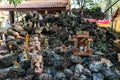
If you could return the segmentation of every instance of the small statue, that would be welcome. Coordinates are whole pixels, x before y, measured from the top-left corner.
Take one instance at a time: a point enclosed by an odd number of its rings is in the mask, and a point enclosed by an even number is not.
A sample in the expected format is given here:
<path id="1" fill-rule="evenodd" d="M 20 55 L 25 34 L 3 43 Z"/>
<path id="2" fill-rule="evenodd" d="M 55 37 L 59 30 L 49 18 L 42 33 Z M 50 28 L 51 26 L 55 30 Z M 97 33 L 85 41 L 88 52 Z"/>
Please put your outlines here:
<path id="1" fill-rule="evenodd" d="M 34 37 L 33 45 L 37 50 L 38 51 L 41 49 L 40 46 L 41 43 L 39 42 L 38 37 Z"/>
<path id="2" fill-rule="evenodd" d="M 69 34 L 68 40 L 70 40 L 68 41 L 72 40 L 72 36 Z"/>
<path id="3" fill-rule="evenodd" d="M 83 45 L 79 45 L 79 51 L 83 51 Z"/>
<path id="4" fill-rule="evenodd" d="M 78 42 L 76 41 L 74 41 L 74 45 L 76 49 L 78 46 Z"/>
<path id="5" fill-rule="evenodd" d="M 74 20 L 73 22 L 72 20 L 72 26 L 76 25 L 75 24 Z"/>
<path id="6" fill-rule="evenodd" d="M 10 43 L 9 47 L 10 51 L 10 54 L 13 54 L 12 45 Z"/>
<path id="7" fill-rule="evenodd" d="M 10 54 L 14 54 L 13 50 L 12 49 L 12 45 L 10 44 L 9 46 L 10 50 Z M 13 63 L 14 67 L 18 66 L 18 64 L 17 60 L 14 60 Z"/>
<path id="8" fill-rule="evenodd" d="M 46 37 L 44 41 L 44 46 L 48 46 L 48 39 Z"/>
<path id="9" fill-rule="evenodd" d="M 49 23 L 46 23 L 46 26 L 49 27 Z"/>
<path id="10" fill-rule="evenodd" d="M 45 14 L 48 14 L 48 10 L 45 10 Z"/>
<path id="11" fill-rule="evenodd" d="M 43 70 L 43 57 L 40 55 L 35 55 L 32 57 L 32 61 L 34 69 L 35 74 L 39 75 L 42 74 Z"/>
<path id="12" fill-rule="evenodd" d="M 18 67 L 18 63 L 16 59 L 13 63 L 14 65 L 14 67 Z"/>
<path id="13" fill-rule="evenodd" d="M 6 38 L 4 33 L 2 36 L 2 40 L 5 41 L 6 41 Z"/>

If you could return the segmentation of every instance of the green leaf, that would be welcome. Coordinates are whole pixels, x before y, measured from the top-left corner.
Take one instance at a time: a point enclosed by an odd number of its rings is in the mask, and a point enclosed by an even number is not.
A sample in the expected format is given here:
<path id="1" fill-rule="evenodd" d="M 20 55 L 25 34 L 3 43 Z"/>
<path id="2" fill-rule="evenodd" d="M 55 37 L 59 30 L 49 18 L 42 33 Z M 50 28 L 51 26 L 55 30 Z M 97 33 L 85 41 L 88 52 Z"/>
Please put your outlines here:
<path id="1" fill-rule="evenodd" d="M 9 3 L 10 4 L 15 6 L 21 3 L 23 0 L 7 0 Z"/>

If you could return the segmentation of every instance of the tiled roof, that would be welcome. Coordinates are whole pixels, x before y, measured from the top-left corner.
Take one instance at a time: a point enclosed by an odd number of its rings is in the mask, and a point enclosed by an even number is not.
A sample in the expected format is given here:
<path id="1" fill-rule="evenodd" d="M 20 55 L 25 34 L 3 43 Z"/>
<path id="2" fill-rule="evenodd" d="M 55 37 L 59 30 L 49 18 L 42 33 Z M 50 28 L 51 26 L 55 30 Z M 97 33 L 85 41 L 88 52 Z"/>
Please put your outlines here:
<path id="1" fill-rule="evenodd" d="M 23 9 L 28 8 L 26 9 L 31 8 L 35 8 L 33 9 L 38 8 L 55 8 L 60 7 L 58 8 L 62 7 L 66 7 L 66 6 L 68 2 L 68 0 L 41 0 L 37 1 L 27 1 L 23 2 L 17 6 L 17 9 Z M 14 9 L 14 6 L 12 5 L 7 4 L 9 3 L 0 3 L 0 10 L 5 10 Z"/>

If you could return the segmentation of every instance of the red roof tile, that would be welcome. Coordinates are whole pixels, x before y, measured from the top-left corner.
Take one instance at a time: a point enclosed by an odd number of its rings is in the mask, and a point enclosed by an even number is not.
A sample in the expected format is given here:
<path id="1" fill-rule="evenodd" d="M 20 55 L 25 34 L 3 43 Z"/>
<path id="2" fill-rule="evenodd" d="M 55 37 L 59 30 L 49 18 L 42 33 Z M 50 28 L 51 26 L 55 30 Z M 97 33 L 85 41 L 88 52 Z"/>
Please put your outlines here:
<path id="1" fill-rule="evenodd" d="M 31 8 L 35 8 L 33 9 L 38 8 L 51 8 L 64 7 L 65 8 L 68 2 L 68 0 L 41 0 L 39 1 L 27 1 L 23 2 L 17 6 L 17 9 L 23 9 L 28 8 L 26 9 Z M 5 10 L 14 9 L 14 6 L 12 5 L 7 4 L 9 3 L 0 3 L 0 10 Z"/>

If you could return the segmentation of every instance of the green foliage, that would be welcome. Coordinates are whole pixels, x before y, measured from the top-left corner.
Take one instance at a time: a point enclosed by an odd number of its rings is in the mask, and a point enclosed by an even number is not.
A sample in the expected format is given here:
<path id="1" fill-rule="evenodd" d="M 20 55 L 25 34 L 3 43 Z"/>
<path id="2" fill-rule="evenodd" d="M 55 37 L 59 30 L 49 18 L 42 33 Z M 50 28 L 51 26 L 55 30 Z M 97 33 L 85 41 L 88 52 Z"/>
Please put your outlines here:
<path id="1" fill-rule="evenodd" d="M 101 42 L 98 42 L 98 47 L 97 45 L 98 50 L 100 50 L 105 51 L 106 49 L 106 44 Z"/>
<path id="2" fill-rule="evenodd" d="M 9 4 L 16 6 L 22 2 L 24 0 L 6 0 L 10 3 Z"/>
<path id="3" fill-rule="evenodd" d="M 17 19 L 18 22 L 18 14 L 16 6 L 22 2 L 24 0 L 6 0 L 8 1 L 10 5 L 14 5 L 16 13 Z"/>

